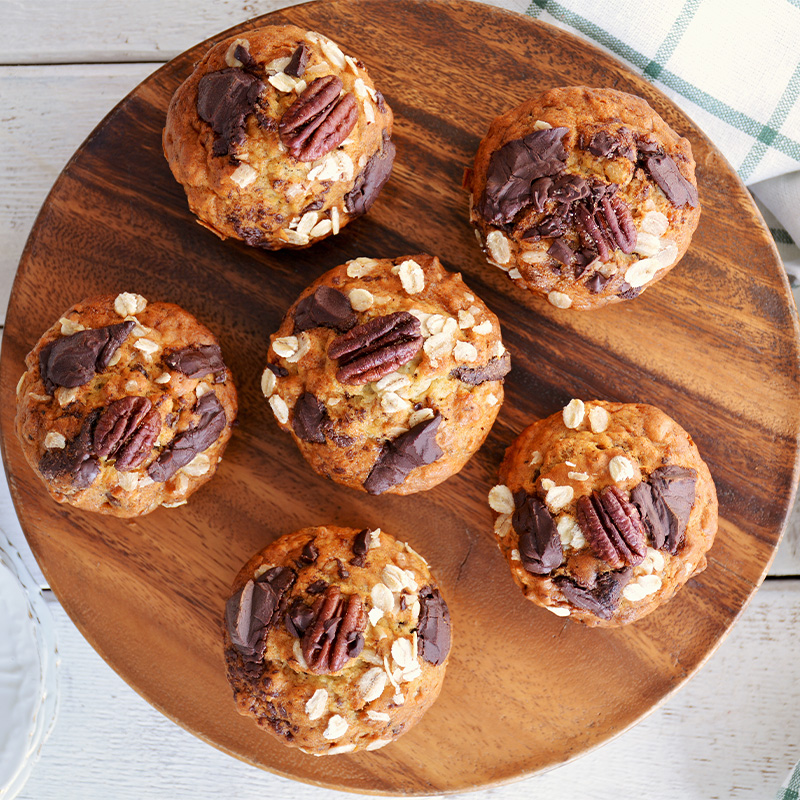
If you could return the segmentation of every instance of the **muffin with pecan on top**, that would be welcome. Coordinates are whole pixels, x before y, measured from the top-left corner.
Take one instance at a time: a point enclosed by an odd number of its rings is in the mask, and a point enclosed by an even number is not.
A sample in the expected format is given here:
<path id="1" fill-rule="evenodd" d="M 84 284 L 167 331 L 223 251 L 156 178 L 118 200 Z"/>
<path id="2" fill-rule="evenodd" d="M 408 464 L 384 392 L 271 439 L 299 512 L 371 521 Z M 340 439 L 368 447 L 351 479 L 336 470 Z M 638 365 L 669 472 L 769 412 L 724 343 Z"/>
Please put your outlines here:
<path id="1" fill-rule="evenodd" d="M 511 367 L 509 355 L 502 343 L 498 319 L 464 284 L 460 275 L 447 272 L 436 258 L 425 254 L 391 259 L 358 258 L 327 272 L 303 292 L 273 336 L 261 386 L 280 426 L 292 434 L 304 457 L 317 472 L 337 482 L 373 494 L 389 493 L 406 494 L 426 490 L 458 472 L 485 440 L 503 401 L 503 379 Z"/>
<path id="2" fill-rule="evenodd" d="M 238 710 L 286 744 L 318 756 L 382 748 L 416 724 L 438 696 L 444 678 L 450 647 L 450 617 L 447 605 L 424 559 L 408 546 L 382 531 L 320 526 L 282 536 L 252 558 L 237 575 L 225 608 L 224 651 L 227 672 Z"/>
<path id="3" fill-rule="evenodd" d="M 228 441 L 237 411 L 236 391 L 214 335 L 187 312 L 172 303 L 149 303 L 138 294 L 123 293 L 85 300 L 74 305 L 42 337 L 26 358 L 26 368 L 17 387 L 16 429 L 26 458 L 56 501 L 125 518 L 145 514 L 160 506 L 171 507 L 184 504 L 189 495 L 212 477 Z"/>
<path id="4" fill-rule="evenodd" d="M 515 580 L 529 599 L 559 616 L 567 616 L 592 626 L 617 626 L 637 620 L 672 598 L 688 579 L 702 571 L 717 528 L 717 499 L 713 480 L 689 434 L 662 411 L 648 405 L 574 400 L 559 413 L 528 426 L 508 449 L 499 473 L 499 483 L 489 493 L 489 504 L 496 513 L 495 534 Z"/>
<path id="5" fill-rule="evenodd" d="M 471 220 L 489 262 L 507 272 L 517 285 L 545 298 L 557 308 L 591 309 L 635 297 L 666 274 L 684 255 L 701 215 L 690 142 L 676 134 L 643 99 L 616 90 L 569 87 L 550 90 L 533 98 L 495 119 L 477 151 L 473 168 L 465 177 L 465 186 L 471 194 Z"/>
<path id="6" fill-rule="evenodd" d="M 176 180 L 184 186 L 191 209 L 201 223 L 222 238 L 232 237 L 266 249 L 305 247 L 341 230 L 349 221 L 368 211 L 390 174 L 396 149 L 391 141 L 393 115 L 382 94 L 376 90 L 362 62 L 342 52 L 336 43 L 318 33 L 286 25 L 262 27 L 223 41 L 212 47 L 171 99 L 163 136 L 164 152 Z"/>

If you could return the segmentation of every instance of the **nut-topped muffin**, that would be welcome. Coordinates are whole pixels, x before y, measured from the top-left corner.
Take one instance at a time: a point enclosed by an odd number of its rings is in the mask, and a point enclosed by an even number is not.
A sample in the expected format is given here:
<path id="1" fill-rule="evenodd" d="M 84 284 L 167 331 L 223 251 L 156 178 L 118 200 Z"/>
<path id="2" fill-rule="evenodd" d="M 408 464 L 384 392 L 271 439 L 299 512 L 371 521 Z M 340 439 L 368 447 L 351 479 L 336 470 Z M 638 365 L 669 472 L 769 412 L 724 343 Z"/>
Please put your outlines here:
<path id="1" fill-rule="evenodd" d="M 282 536 L 252 558 L 237 575 L 226 605 L 224 632 L 225 662 L 238 710 L 286 744 L 318 756 L 382 748 L 415 725 L 439 695 L 450 650 L 450 617 L 447 605 L 422 556 L 383 531 L 322 526 Z"/>
<path id="2" fill-rule="evenodd" d="M 509 447 L 499 473 L 499 483 L 489 493 L 489 504 L 496 513 L 495 534 L 515 580 L 528 598 L 557 615 L 570 617 L 590 625 L 617 626 L 639 619 L 667 601 L 694 575 L 702 571 L 717 529 L 717 499 L 713 480 L 689 434 L 667 415 L 651 405 L 573 400 L 559 413 L 530 425 Z"/>
<path id="3" fill-rule="evenodd" d="M 436 258 L 423 254 L 389 259 L 357 258 L 324 274 L 301 294 L 271 339 L 268 363 L 262 377 L 262 389 L 280 426 L 292 434 L 305 459 L 319 473 L 339 483 L 374 494 L 386 492 L 406 494 L 428 489 L 457 472 L 483 443 L 503 402 L 503 379 L 511 367 L 496 316 L 464 284 L 459 274 L 447 272 Z"/>
<path id="4" fill-rule="evenodd" d="M 477 151 L 473 170 L 465 175 L 465 187 L 471 194 L 470 218 L 488 261 L 506 272 L 517 285 L 543 297 L 558 308 L 589 309 L 635 297 L 666 274 L 685 254 L 700 216 L 694 161 L 689 141 L 677 135 L 643 99 L 616 90 L 571 87 L 549 90 L 495 119 Z"/>
<path id="5" fill-rule="evenodd" d="M 172 303 L 149 303 L 139 294 L 124 293 L 85 300 L 74 305 L 42 337 L 26 358 L 26 369 L 18 383 L 16 427 L 26 458 L 56 500 L 84 509 L 124 517 L 146 514 L 161 505 L 171 507 L 184 504 L 189 495 L 212 477 L 228 441 L 237 411 L 236 391 L 214 335 L 187 312 Z"/>
<path id="6" fill-rule="evenodd" d="M 163 136 L 164 151 L 175 179 L 183 185 L 191 208 L 202 224 L 222 238 L 232 237 L 266 249 L 303 248 L 341 230 L 352 219 L 368 211 L 392 171 L 395 149 L 391 141 L 392 113 L 382 94 L 375 88 L 362 62 L 344 53 L 335 42 L 318 33 L 289 25 L 258 28 L 214 45 L 172 97 Z"/>

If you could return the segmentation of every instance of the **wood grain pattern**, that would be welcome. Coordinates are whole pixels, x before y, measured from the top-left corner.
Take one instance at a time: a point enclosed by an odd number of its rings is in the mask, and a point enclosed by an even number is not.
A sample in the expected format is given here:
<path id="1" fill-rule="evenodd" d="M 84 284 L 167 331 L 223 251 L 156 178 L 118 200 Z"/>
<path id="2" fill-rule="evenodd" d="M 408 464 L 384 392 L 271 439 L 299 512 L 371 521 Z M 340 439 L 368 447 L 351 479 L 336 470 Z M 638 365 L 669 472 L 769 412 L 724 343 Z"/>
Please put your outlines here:
<path id="1" fill-rule="evenodd" d="M 10 305 L 0 367 L 4 459 L 23 527 L 50 583 L 81 630 L 121 675 L 157 707 L 199 736 L 240 757 L 288 776 L 345 789 L 405 793 L 456 791 L 513 779 L 564 762 L 632 725 L 692 674 L 720 641 L 760 582 L 770 562 L 792 500 L 797 468 L 799 422 L 797 324 L 782 266 L 744 187 L 704 136 L 660 94 L 598 50 L 540 23 L 473 3 L 337 1 L 304 5 L 269 17 L 323 31 L 364 60 L 395 111 L 399 164 L 371 215 L 305 253 L 268 254 L 217 240 L 193 221 L 160 153 L 160 131 L 169 97 L 209 43 L 201 44 L 155 73 L 121 103 L 88 139 L 55 185 L 23 254 Z M 437 253 L 499 314 L 514 362 L 501 415 L 485 446 L 462 472 L 433 491 L 412 498 L 370 497 L 336 487 L 311 474 L 287 437 L 279 435 L 257 386 L 269 334 L 300 289 L 323 271 L 355 255 L 395 255 L 423 250 Z M 219 625 L 226 589 L 245 558 L 279 534 L 321 522 L 382 526 L 424 553 L 436 570 L 453 612 L 455 648 L 442 696 L 415 731 L 381 752 L 317 760 L 284 748 L 235 713 L 222 668 Z M 538 88 L 574 83 L 606 85 L 641 94 L 694 143 L 704 214 L 685 262 L 641 299 L 589 314 L 565 313 L 515 291 L 503 274 L 484 265 L 466 221 L 467 199 L 459 191 L 461 175 L 490 119 Z M 531 420 L 554 412 L 573 396 L 655 403 L 690 429 L 716 480 L 723 519 L 707 570 L 666 607 L 624 631 L 588 631 L 527 604 L 513 585 L 493 542 L 486 496 L 506 444 Z M 240 389 L 241 423 L 216 478 L 185 507 L 126 522 L 87 515 L 53 504 L 25 465 L 13 433 L 13 393 L 25 354 L 62 308 L 86 294 L 124 290 L 181 303 L 217 332 Z"/>

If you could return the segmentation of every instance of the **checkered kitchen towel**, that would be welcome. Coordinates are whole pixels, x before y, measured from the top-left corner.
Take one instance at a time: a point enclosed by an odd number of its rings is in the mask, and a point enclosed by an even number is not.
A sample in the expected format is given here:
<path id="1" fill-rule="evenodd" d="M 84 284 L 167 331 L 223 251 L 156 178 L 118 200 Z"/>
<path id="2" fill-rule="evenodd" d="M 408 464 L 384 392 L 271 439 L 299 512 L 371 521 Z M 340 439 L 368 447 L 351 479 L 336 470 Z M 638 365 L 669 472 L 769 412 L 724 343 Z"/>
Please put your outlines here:
<path id="1" fill-rule="evenodd" d="M 793 770 L 787 777 L 775 796 L 775 800 L 800 800 L 800 763 L 798 763 Z"/>
<path id="2" fill-rule="evenodd" d="M 783 258 L 796 298 L 800 304 L 800 185 L 800 0 L 531 0 L 526 13 L 586 38 L 627 63 L 636 73 L 651 81 L 697 122 L 727 158 L 755 196 Z"/>

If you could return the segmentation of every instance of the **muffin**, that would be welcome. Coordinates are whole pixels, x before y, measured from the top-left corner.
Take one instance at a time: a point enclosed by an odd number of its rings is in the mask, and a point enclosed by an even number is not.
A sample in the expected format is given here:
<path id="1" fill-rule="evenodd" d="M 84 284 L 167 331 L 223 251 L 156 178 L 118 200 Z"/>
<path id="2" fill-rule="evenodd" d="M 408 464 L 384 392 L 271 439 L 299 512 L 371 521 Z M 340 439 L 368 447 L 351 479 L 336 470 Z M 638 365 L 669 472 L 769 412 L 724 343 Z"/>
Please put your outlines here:
<path id="1" fill-rule="evenodd" d="M 408 545 L 381 531 L 319 526 L 284 535 L 253 557 L 237 575 L 225 610 L 224 649 L 227 672 L 239 713 L 253 718 L 257 724 L 287 744 L 316 756 L 382 748 L 415 725 L 438 696 L 444 678 L 450 647 L 450 618 L 448 608 L 424 559 Z"/>
<path id="2" fill-rule="evenodd" d="M 376 90 L 361 61 L 343 53 L 336 43 L 320 34 L 289 25 L 257 28 L 238 38 L 228 38 L 212 47 L 172 97 L 163 134 L 163 150 L 176 180 L 184 186 L 190 207 L 200 223 L 223 239 L 230 237 L 267 249 L 303 248 L 340 231 L 343 226 L 369 209 L 391 173 L 395 152 L 391 137 L 393 116 L 382 94 Z"/>
<path id="3" fill-rule="evenodd" d="M 85 300 L 74 305 L 40 339 L 25 360 L 26 369 L 17 386 L 16 430 L 26 458 L 56 501 L 124 518 L 148 513 L 161 505 L 172 507 L 184 504 L 193 492 L 212 477 L 228 441 L 237 411 L 236 391 L 214 335 L 186 311 L 171 303 L 149 303 L 139 294 L 124 293 Z"/>
<path id="4" fill-rule="evenodd" d="M 305 290 L 289 310 L 272 338 L 261 386 L 280 427 L 292 434 L 303 455 L 315 471 L 341 484 L 373 494 L 389 493 L 406 494 L 429 489 L 460 470 L 486 438 L 503 401 L 503 378 L 510 369 L 510 357 L 502 343 L 498 319 L 464 284 L 460 275 L 447 272 L 436 258 L 425 254 L 391 259 L 357 258 L 326 273 Z"/>
<path id="5" fill-rule="evenodd" d="M 700 215 L 691 144 L 672 130 L 643 99 L 615 90 L 570 87 L 553 89 L 531 99 L 495 119 L 477 151 L 473 169 L 465 174 L 465 187 L 471 194 L 470 218 L 489 263 L 505 271 L 517 286 L 545 298 L 557 308 L 591 309 L 637 296 L 669 271 L 686 252 Z"/>
<path id="6" fill-rule="evenodd" d="M 706 568 L 706 553 L 712 546 L 717 528 L 717 499 L 713 480 L 689 434 L 672 419 L 651 405 L 572 400 L 562 411 L 527 427 L 508 449 L 499 472 L 499 484 L 490 491 L 489 504 L 496 513 L 495 534 L 514 578 L 526 597 L 559 616 L 567 616 L 591 626 L 621 626 L 640 618 L 672 598 L 688 579 Z"/>

